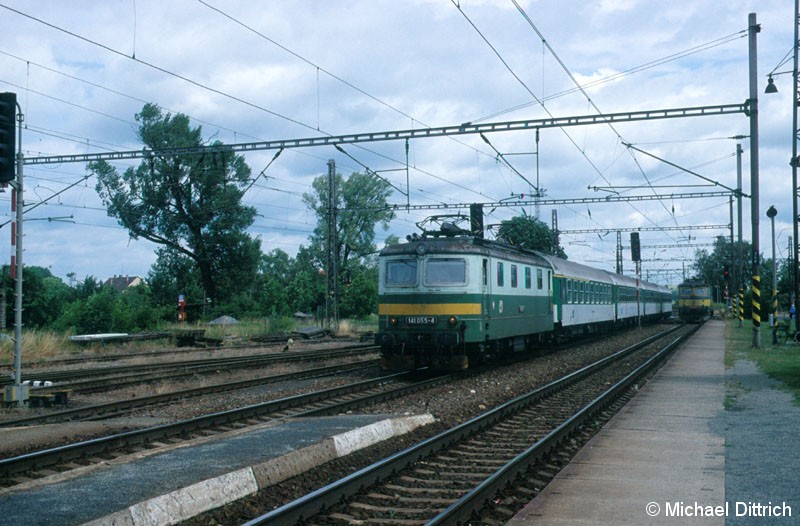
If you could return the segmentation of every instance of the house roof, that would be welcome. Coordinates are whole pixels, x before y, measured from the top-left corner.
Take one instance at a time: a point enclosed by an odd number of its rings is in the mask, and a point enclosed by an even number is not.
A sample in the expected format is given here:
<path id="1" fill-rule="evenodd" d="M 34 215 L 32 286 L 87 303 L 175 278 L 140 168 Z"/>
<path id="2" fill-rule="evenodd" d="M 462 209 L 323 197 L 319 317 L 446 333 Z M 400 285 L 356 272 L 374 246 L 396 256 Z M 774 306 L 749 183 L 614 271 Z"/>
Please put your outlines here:
<path id="1" fill-rule="evenodd" d="M 126 288 L 138 285 L 144 282 L 141 277 L 135 276 L 116 276 L 116 275 L 111 278 L 108 278 L 104 283 L 104 285 L 113 287 L 119 292 L 123 292 Z"/>

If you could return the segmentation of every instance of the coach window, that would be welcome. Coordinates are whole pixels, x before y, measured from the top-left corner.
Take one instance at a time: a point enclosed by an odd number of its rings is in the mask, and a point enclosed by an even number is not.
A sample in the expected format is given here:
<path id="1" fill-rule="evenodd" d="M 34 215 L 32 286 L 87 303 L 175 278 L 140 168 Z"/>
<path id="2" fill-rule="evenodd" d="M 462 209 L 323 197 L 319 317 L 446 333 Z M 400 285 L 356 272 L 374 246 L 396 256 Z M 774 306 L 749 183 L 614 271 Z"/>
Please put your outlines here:
<path id="1" fill-rule="evenodd" d="M 526 289 L 530 289 L 532 280 L 531 279 L 531 268 L 529 267 L 525 267 L 525 287 Z"/>
<path id="2" fill-rule="evenodd" d="M 566 302 L 568 303 L 572 303 L 572 280 L 568 279 L 567 278 L 566 283 L 567 292 L 566 297 L 567 297 Z"/>
<path id="3" fill-rule="evenodd" d="M 517 276 L 517 265 L 511 263 L 510 268 L 510 277 L 511 287 L 513 288 L 517 288 L 518 283 Z"/>
<path id="4" fill-rule="evenodd" d="M 503 264 L 502 262 L 497 262 L 497 285 L 501 287 L 504 285 L 504 281 Z"/>
<path id="5" fill-rule="evenodd" d="M 543 274 L 542 269 L 537 269 L 537 288 L 540 290 L 544 289 L 543 288 Z"/>

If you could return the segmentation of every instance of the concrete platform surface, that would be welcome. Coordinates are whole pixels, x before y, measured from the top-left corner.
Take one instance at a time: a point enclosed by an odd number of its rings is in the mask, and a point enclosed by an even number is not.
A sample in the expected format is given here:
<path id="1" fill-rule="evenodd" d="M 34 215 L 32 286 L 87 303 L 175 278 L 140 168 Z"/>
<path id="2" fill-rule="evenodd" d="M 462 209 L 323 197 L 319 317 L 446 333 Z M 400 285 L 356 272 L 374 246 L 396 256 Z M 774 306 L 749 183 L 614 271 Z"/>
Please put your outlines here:
<path id="1" fill-rule="evenodd" d="M 69 526 L 81 524 L 131 526 L 176 524 L 193 516 L 250 494 L 321 464 L 391 437 L 405 433 L 434 420 L 430 415 L 391 418 L 384 415 L 350 415 L 346 416 L 286 420 L 178 445 L 173 448 L 122 457 L 81 471 L 52 476 L 10 489 L 0 490 L 0 524 L 11 524 Z"/>
<path id="2" fill-rule="evenodd" d="M 535 525 L 627 525 L 660 524 L 669 525 L 695 523 L 711 526 L 725 524 L 724 437 L 714 430 L 713 422 L 724 410 L 725 384 L 723 322 L 710 321 L 703 326 L 641 390 L 573 459 L 537 497 L 506 524 L 512 526 Z"/>

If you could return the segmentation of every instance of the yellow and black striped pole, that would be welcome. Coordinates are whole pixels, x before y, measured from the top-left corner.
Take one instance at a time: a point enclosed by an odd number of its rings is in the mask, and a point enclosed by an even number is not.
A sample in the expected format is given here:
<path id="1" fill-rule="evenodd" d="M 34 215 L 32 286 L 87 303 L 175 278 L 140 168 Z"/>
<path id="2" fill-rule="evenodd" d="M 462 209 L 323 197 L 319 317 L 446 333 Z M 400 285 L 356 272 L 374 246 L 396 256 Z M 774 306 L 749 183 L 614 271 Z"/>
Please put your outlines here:
<path id="1" fill-rule="evenodd" d="M 777 333 L 778 322 L 777 315 L 777 297 L 778 291 L 773 288 L 772 293 L 771 316 L 772 342 L 773 346 L 778 344 Z"/>
<path id="2" fill-rule="evenodd" d="M 760 275 L 752 275 L 752 314 L 754 338 L 753 347 L 760 348 L 760 340 L 761 308 L 760 279 Z"/>
<path id="3" fill-rule="evenodd" d="M 773 318 L 777 324 L 778 301 L 778 290 L 774 288 L 772 298 L 772 308 Z"/>
<path id="4" fill-rule="evenodd" d="M 738 313 L 739 327 L 742 327 L 742 323 L 744 318 L 744 293 L 742 288 L 739 288 L 738 293 Z"/>

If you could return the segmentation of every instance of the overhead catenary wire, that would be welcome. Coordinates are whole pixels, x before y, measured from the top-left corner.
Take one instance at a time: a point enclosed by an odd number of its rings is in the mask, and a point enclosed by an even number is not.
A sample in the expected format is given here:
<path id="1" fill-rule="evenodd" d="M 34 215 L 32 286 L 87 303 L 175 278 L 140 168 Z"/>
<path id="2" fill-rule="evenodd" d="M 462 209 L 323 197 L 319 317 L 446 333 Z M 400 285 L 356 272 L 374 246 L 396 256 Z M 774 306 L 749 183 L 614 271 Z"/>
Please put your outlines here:
<path id="1" fill-rule="evenodd" d="M 329 134 L 311 125 L 285 115 L 208 85 L 147 61 L 132 56 L 101 43 L 34 16 L 0 3 L 0 7 L 41 24 L 117 55 L 141 64 L 145 66 L 203 89 L 264 112 L 311 130 L 327 135 Z M 482 193 L 439 176 L 433 176 L 438 179 L 484 197 L 489 197 Z M 401 164 L 399 160 L 392 159 L 377 152 L 370 152 Z M 434 175 L 415 166 L 415 170 L 428 175 Z M 362 149 L 368 150 L 362 146 L 357 146 Z"/>
<path id="2" fill-rule="evenodd" d="M 598 113 L 602 113 L 592 99 L 570 71 L 555 51 L 549 44 L 523 8 L 519 4 L 516 0 L 511 0 L 518 11 L 530 26 L 542 40 L 545 45 L 576 87 L 585 97 L 589 103 Z M 652 187 L 652 184 L 641 166 L 635 156 L 631 155 L 634 162 L 647 183 Z M 667 207 L 665 203 L 661 202 L 661 205 L 675 224 L 679 226 L 675 217 Z M 619 141 L 625 143 L 621 135 L 616 129 L 613 124 L 608 123 L 609 128 L 615 133 Z M 638 210 L 634 205 L 629 203 L 630 206 L 639 213 L 651 223 L 655 225 L 656 223 L 645 214 Z M 656 195 L 655 188 L 650 190 Z M 609 181 L 603 176 L 603 180 Z"/>

